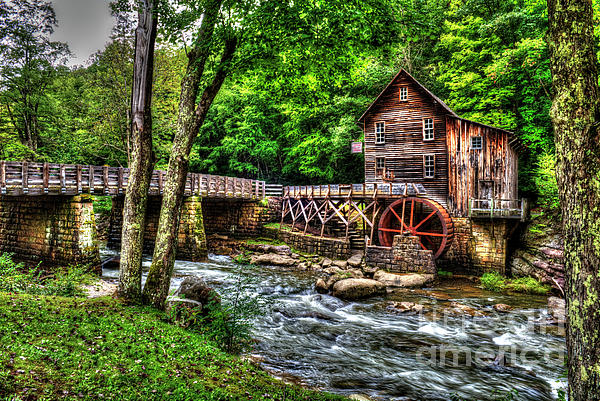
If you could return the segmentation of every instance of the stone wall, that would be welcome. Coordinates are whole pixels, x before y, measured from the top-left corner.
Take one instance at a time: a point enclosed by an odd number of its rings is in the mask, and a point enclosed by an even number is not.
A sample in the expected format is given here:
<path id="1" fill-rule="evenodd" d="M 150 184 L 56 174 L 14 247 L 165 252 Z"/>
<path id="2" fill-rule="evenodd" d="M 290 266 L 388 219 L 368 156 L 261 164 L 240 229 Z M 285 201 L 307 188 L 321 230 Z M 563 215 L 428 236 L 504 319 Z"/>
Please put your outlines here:
<path id="1" fill-rule="evenodd" d="M 261 234 L 265 223 L 269 222 L 270 217 L 269 206 L 267 202 L 230 199 L 212 199 L 204 198 L 203 203 L 204 224 L 207 235 L 218 234 L 233 236 L 257 236 Z"/>
<path id="2" fill-rule="evenodd" d="M 205 260 L 207 256 L 206 237 L 204 227 L 204 217 L 201 197 L 194 196 L 184 198 L 180 216 L 180 220 L 178 236 L 177 258 L 183 260 L 198 261 Z M 162 197 L 152 196 L 148 198 L 148 205 L 144 235 L 144 251 L 151 254 L 154 248 L 158 225 Z M 124 197 L 114 197 L 111 215 L 109 239 L 108 246 L 112 248 L 119 248 L 121 243 L 122 216 L 123 212 Z"/>
<path id="3" fill-rule="evenodd" d="M 311 235 L 305 235 L 299 232 L 294 232 L 283 230 L 280 231 L 276 228 L 267 228 L 264 235 L 283 241 L 291 247 L 305 253 L 318 255 L 338 260 L 346 260 L 352 256 L 352 252 L 350 242 L 339 239 L 323 237 L 323 238 Z"/>
<path id="4" fill-rule="evenodd" d="M 42 263 L 42 267 L 65 266 L 76 264 L 88 265 L 98 269 L 100 261 L 92 199 L 88 196 L 79 196 L 17 196 L 0 196 L 0 253 L 14 253 L 16 259 L 32 264 Z"/>
<path id="5" fill-rule="evenodd" d="M 486 272 L 493 271 L 506 275 L 507 253 L 508 244 L 507 239 L 511 227 L 519 222 L 507 220 L 474 220 L 467 218 L 454 218 L 454 239 L 450 248 L 436 263 L 440 269 L 461 273 L 480 275 Z"/>
<path id="6" fill-rule="evenodd" d="M 436 273 L 436 266 L 433 257 L 433 252 L 429 250 L 424 250 L 419 246 L 419 237 L 396 235 L 394 239 L 392 247 L 370 246 L 366 247 L 366 265 L 379 268 L 390 272 L 403 273 L 413 272 L 422 273 Z"/>

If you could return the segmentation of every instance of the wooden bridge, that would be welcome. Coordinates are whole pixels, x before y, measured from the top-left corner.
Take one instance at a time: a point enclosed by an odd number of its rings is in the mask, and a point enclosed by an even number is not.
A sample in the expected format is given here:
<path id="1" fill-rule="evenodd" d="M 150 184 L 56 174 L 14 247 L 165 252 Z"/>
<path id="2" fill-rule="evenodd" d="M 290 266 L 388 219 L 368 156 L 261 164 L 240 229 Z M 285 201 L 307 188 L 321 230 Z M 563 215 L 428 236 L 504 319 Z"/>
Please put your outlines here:
<path id="1" fill-rule="evenodd" d="M 0 195 L 5 196 L 40 195 L 76 195 L 84 193 L 113 196 L 124 194 L 127 188 L 129 168 L 118 167 L 20 162 L 0 161 Z M 266 197 L 266 185 L 264 181 L 222 176 L 188 173 L 185 190 L 185 196 L 198 196 L 220 198 L 261 199 Z M 155 170 L 152 175 L 151 183 L 149 191 L 149 195 L 161 195 L 163 191 L 166 172 Z"/>

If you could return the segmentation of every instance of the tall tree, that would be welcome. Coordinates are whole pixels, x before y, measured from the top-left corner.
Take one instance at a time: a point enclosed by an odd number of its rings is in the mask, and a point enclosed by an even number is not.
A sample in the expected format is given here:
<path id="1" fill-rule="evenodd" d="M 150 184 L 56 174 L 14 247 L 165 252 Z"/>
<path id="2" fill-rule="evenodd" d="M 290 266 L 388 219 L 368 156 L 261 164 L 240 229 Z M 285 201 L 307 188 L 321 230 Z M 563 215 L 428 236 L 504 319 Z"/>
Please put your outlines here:
<path id="1" fill-rule="evenodd" d="M 392 13 L 389 2 L 375 0 L 367 2 L 342 0 L 285 2 L 278 0 L 258 2 L 252 0 L 242 1 L 208 0 L 202 4 L 200 25 L 188 54 L 188 66 L 182 81 L 177 128 L 170 156 L 153 258 L 143 295 L 145 301 L 162 309 L 168 291 L 174 264 L 180 208 L 182 203 L 188 169 L 191 148 L 213 102 L 228 74 L 255 59 L 272 56 L 279 49 L 281 57 L 291 57 L 297 61 L 293 68 L 310 68 L 317 61 L 333 65 L 358 56 L 355 52 L 360 43 L 379 45 L 392 34 L 394 23 L 390 21 Z M 339 85 L 343 77 L 331 74 L 325 78 L 330 85 Z M 344 48 L 344 54 L 338 58 L 336 50 Z M 277 48 L 283 44 L 288 45 L 287 52 Z"/>
<path id="2" fill-rule="evenodd" d="M 573 401 L 600 400 L 600 136 L 598 130 L 600 113 L 597 62 L 595 48 L 592 0 L 548 0 L 549 31 L 548 36 L 553 80 L 554 96 L 551 113 L 555 134 L 559 196 L 562 212 L 565 249 L 569 399 Z"/>
<path id="3" fill-rule="evenodd" d="M 235 36 L 227 38 L 220 62 L 212 80 L 205 88 L 197 106 L 196 102 L 206 63 L 213 51 L 211 45 L 221 6 L 223 0 L 210 0 L 206 3 L 200 27 L 192 48 L 188 51 L 188 65 L 182 82 L 177 126 L 167 172 L 153 258 L 143 295 L 146 302 L 153 304 L 155 307 L 162 308 L 168 292 L 175 258 L 179 220 L 179 212 L 181 207 L 189 165 L 189 156 L 194 139 L 198 132 L 214 99 L 227 75 L 229 65 L 232 60 L 237 44 Z"/>
<path id="4" fill-rule="evenodd" d="M 56 15 L 50 2 L 35 0 L 13 0 L 0 3 L 0 101 L 3 105 L 14 129 L 18 134 L 20 141 L 29 148 L 33 155 L 38 150 L 41 127 L 43 123 L 47 87 L 52 83 L 58 68 L 65 63 L 70 53 L 67 44 L 50 40 L 50 36 L 57 24 Z"/>
<path id="5" fill-rule="evenodd" d="M 135 50 L 134 69 L 131 104 L 131 145 L 130 170 L 123 212 L 122 239 L 120 265 L 119 293 L 126 298 L 137 301 L 141 300 L 142 255 L 148 192 L 154 163 L 154 158 L 152 150 L 152 117 L 151 108 L 154 56 L 154 50 L 157 31 L 157 21 L 155 0 L 143 0 L 138 3 L 138 23 L 135 36 Z"/>

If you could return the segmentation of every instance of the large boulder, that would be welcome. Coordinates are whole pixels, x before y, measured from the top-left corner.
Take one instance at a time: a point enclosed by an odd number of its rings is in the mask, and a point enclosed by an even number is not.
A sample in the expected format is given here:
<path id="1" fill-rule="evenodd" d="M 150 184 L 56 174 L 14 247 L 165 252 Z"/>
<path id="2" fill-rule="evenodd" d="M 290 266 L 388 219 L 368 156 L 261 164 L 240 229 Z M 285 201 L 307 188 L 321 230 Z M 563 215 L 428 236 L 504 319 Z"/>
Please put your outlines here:
<path id="1" fill-rule="evenodd" d="M 360 253 L 355 253 L 357 254 L 352 255 L 347 261 L 350 266 L 353 267 L 360 267 L 362 263 L 363 257 L 364 256 Z"/>
<path id="2" fill-rule="evenodd" d="M 417 273 L 403 274 L 399 274 L 386 272 L 382 270 L 378 270 L 378 271 L 374 273 L 373 279 L 376 280 L 389 287 L 421 287 L 428 283 L 432 282 L 435 278 L 433 274 L 421 274 Z"/>
<path id="3" fill-rule="evenodd" d="M 552 317 L 553 323 L 563 325 L 566 323 L 566 308 L 565 299 L 560 298 L 556 297 L 548 297 L 548 312 Z"/>
<path id="4" fill-rule="evenodd" d="M 328 293 L 329 289 L 329 287 L 326 282 L 322 279 L 318 279 L 316 283 L 315 284 L 315 289 L 318 293 L 323 294 L 324 294 Z"/>
<path id="5" fill-rule="evenodd" d="M 362 299 L 374 296 L 383 295 L 386 293 L 385 285 L 375 280 L 370 279 L 350 278 L 336 282 L 333 287 L 333 296 L 348 300 L 355 300 Z"/>
<path id="6" fill-rule="evenodd" d="M 340 260 L 336 260 L 332 262 L 332 267 L 334 266 L 339 268 L 343 270 L 345 270 L 348 266 L 348 262 L 346 261 Z"/>
<path id="7" fill-rule="evenodd" d="M 263 265 L 286 266 L 292 266 L 299 262 L 290 256 L 273 253 L 269 253 L 265 254 L 252 255 L 250 261 L 251 264 Z"/>
<path id="8" fill-rule="evenodd" d="M 245 244 L 245 248 L 254 252 L 263 253 L 275 253 L 277 254 L 291 256 L 292 252 L 290 247 L 286 245 L 282 245 L 260 244 L 253 244 Z"/>
<path id="9" fill-rule="evenodd" d="M 206 283 L 201 277 L 195 276 L 187 276 L 183 281 L 171 298 L 178 298 L 190 301 L 194 301 L 203 305 L 207 305 L 210 301 L 220 302 L 219 295 L 210 287 Z"/>

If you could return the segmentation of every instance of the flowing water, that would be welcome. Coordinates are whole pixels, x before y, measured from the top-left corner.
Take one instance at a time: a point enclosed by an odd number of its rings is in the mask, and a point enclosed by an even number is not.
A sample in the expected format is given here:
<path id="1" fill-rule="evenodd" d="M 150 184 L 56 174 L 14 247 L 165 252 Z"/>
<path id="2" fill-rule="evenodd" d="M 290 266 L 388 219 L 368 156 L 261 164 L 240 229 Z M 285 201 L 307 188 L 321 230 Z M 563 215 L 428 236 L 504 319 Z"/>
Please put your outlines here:
<path id="1" fill-rule="evenodd" d="M 448 281 L 428 290 L 405 291 L 360 302 L 346 302 L 330 296 L 317 294 L 313 289 L 316 274 L 269 267 L 240 269 L 229 257 L 211 255 L 209 261 L 200 263 L 177 261 L 172 287 L 176 288 L 186 275 L 199 275 L 220 292 L 233 291 L 240 273 L 252 279 L 245 291 L 250 295 L 259 295 L 270 302 L 269 312 L 257 318 L 255 332 L 257 343 L 252 355 L 265 368 L 277 375 L 294 378 L 303 384 L 342 394 L 362 394 L 381 400 L 448 400 L 459 399 L 478 400 L 499 399 L 514 389 L 518 392 L 517 400 L 554 400 L 565 379 L 558 381 L 563 373 L 564 338 L 545 328 L 546 301 L 544 297 L 500 295 L 482 291 L 465 282 Z M 424 304 L 430 312 L 410 315 L 392 312 L 389 307 L 391 301 L 409 301 Z M 449 315 L 440 312 L 453 300 L 483 312 L 487 316 Z M 514 308 L 510 313 L 496 314 L 491 306 L 497 303 L 506 303 Z M 118 271 L 105 269 L 105 277 L 117 277 Z M 497 357 L 503 350 L 506 364 Z"/>

